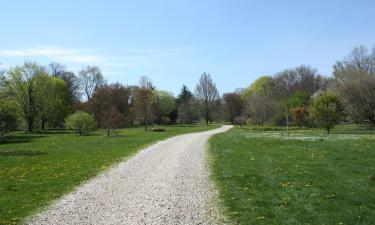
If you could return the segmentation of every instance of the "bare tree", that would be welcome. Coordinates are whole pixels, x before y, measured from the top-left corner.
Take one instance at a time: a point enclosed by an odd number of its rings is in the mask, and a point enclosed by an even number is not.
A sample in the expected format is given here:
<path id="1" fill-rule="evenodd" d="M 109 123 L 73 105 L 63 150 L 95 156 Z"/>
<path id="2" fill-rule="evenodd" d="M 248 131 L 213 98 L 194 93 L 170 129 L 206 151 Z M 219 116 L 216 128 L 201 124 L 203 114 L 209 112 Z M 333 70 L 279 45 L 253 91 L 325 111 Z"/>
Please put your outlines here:
<path id="1" fill-rule="evenodd" d="M 209 73 L 203 73 L 200 78 L 195 90 L 196 96 L 200 104 L 202 114 L 205 120 L 207 125 L 209 124 L 209 121 L 212 121 L 212 114 L 217 102 L 218 102 L 219 98 L 219 93 L 216 87 L 216 85 L 213 81 Z"/>
<path id="2" fill-rule="evenodd" d="M 140 85 L 139 89 L 136 90 L 135 97 L 134 106 L 138 116 L 141 120 L 146 130 L 148 129 L 148 126 L 151 114 L 151 103 L 153 96 L 153 89 L 151 88 L 154 88 L 150 79 L 146 77 L 141 77 L 139 86 Z"/>
<path id="3" fill-rule="evenodd" d="M 250 118 L 254 124 L 263 125 L 268 122 L 271 117 L 277 108 L 277 103 L 269 97 L 254 94 L 256 95 L 250 95 L 247 101 L 247 113 Z"/>
<path id="4" fill-rule="evenodd" d="M 7 79 L 6 81 L 5 73 L 6 71 L 0 67 L 0 101 L 7 98 L 6 85 Z M 0 65 L 1 67 L 1 62 Z"/>
<path id="5" fill-rule="evenodd" d="M 361 46 L 354 49 L 351 54 L 341 61 L 337 62 L 334 66 L 334 76 L 336 81 L 337 89 L 341 94 L 345 103 L 346 108 L 353 120 L 357 122 L 368 121 L 375 126 L 375 47 L 372 53 L 369 53 L 367 49 L 363 46 Z"/>
<path id="6" fill-rule="evenodd" d="M 268 85 L 271 85 L 268 89 L 272 90 L 270 94 L 273 98 L 278 100 L 292 96 L 296 91 L 304 91 L 310 95 L 314 93 L 319 90 L 325 90 L 327 86 L 327 80 L 317 72 L 317 70 L 309 66 L 302 65 L 296 68 L 284 70 L 276 74 L 270 81 Z"/>
<path id="7" fill-rule="evenodd" d="M 142 76 L 140 79 L 139 83 L 139 87 L 142 88 L 154 90 L 155 88 L 151 79 L 145 76 Z"/>
<path id="8" fill-rule="evenodd" d="M 61 74 L 62 74 L 67 71 L 65 66 L 59 63 L 55 62 L 51 62 L 48 66 L 49 72 L 51 75 L 52 76 L 58 77 L 61 78 Z"/>
<path id="9" fill-rule="evenodd" d="M 83 69 L 79 72 L 79 76 L 84 94 L 85 94 L 87 99 L 90 100 L 92 96 L 96 89 L 105 84 L 105 81 L 101 71 L 99 67 L 93 66 L 88 66 L 84 69 Z"/>

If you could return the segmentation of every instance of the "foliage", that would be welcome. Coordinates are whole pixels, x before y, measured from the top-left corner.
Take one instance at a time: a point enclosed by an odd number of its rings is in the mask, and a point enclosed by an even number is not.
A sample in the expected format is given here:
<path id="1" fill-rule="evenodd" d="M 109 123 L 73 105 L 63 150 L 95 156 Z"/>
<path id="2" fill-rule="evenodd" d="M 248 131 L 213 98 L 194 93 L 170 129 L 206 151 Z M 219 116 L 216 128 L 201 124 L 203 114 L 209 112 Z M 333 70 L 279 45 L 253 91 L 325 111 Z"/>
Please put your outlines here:
<path id="1" fill-rule="evenodd" d="M 18 104 L 20 108 L 21 114 L 27 123 L 29 133 L 33 130 L 34 126 L 34 122 L 38 115 L 38 105 L 39 107 L 42 95 L 40 82 L 43 80 L 38 78 L 45 76 L 45 72 L 42 67 L 41 67 L 35 63 L 25 62 L 23 66 L 18 66 L 14 68 L 9 71 L 10 79 L 9 83 L 14 97 Z"/>
<path id="2" fill-rule="evenodd" d="M 322 127 L 329 133 L 332 128 L 338 123 L 342 115 L 343 110 L 343 106 L 341 103 L 340 97 L 336 94 L 331 92 L 321 92 L 317 97 L 313 99 L 312 106 L 312 113 L 313 117 L 320 125 Z"/>
<path id="3" fill-rule="evenodd" d="M 128 88 L 118 83 L 114 83 L 116 84 L 104 85 L 97 89 L 92 98 L 88 101 L 88 105 L 86 110 L 94 114 L 95 117 L 98 121 L 99 126 L 101 126 L 102 120 L 102 113 L 105 112 L 107 113 L 114 109 L 120 113 L 124 116 L 130 117 L 131 111 L 130 113 L 131 107 L 131 101 L 130 101 L 132 97 L 130 88 Z"/>
<path id="4" fill-rule="evenodd" d="M 162 118 L 167 118 L 170 114 L 175 108 L 175 100 L 173 94 L 169 92 L 158 90 L 154 90 L 153 92 L 153 96 L 151 100 L 151 109 L 156 121 L 159 125 L 164 122 Z"/>
<path id="5" fill-rule="evenodd" d="M 16 129 L 17 127 L 18 122 L 19 118 L 18 117 L 18 113 L 16 105 L 14 101 L 1 101 L 0 104 L 0 135 L 1 137 L 5 135 L 8 132 Z"/>
<path id="6" fill-rule="evenodd" d="M 56 77 L 59 78 L 64 81 L 66 88 L 70 110 L 72 110 L 73 106 L 73 104 L 77 102 L 81 96 L 80 89 L 80 81 L 76 75 L 72 72 L 68 71 L 65 66 L 55 62 L 51 62 L 53 63 L 50 63 L 48 67 L 49 67 L 50 74 L 52 77 Z"/>
<path id="7" fill-rule="evenodd" d="M 64 120 L 69 112 L 69 104 L 68 93 L 64 81 L 59 78 L 55 77 L 48 76 L 47 74 L 42 74 L 37 77 L 38 81 L 39 95 L 37 103 L 37 112 L 40 119 L 42 129 L 45 129 L 45 123 L 48 122 L 50 126 L 55 128 L 64 126 L 63 125 Z"/>
<path id="8" fill-rule="evenodd" d="M 179 95 L 177 99 L 178 109 L 178 118 L 181 123 L 186 123 L 190 124 L 198 120 L 199 116 L 198 107 L 197 102 L 191 91 L 189 90 L 187 86 L 183 85 L 183 86 Z"/>
<path id="9" fill-rule="evenodd" d="M 125 118 L 123 114 L 119 112 L 116 108 L 112 107 L 110 110 L 101 112 L 100 118 L 101 124 L 100 122 L 100 127 L 106 130 L 107 137 L 108 136 L 110 136 L 114 131 L 115 130 L 121 128 L 125 122 Z"/>
<path id="10" fill-rule="evenodd" d="M 267 86 L 270 81 L 271 81 L 272 77 L 270 76 L 261 76 L 250 85 L 249 87 L 242 91 L 241 97 L 244 99 L 247 99 L 250 95 L 255 94 L 260 95 L 267 96 Z"/>
<path id="11" fill-rule="evenodd" d="M 224 104 L 224 108 L 226 116 L 226 118 L 232 123 L 230 124 L 234 124 L 234 122 L 235 118 L 241 116 L 243 109 L 243 102 L 241 98 L 241 95 L 236 93 L 225 93 L 223 96 Z"/>
<path id="12" fill-rule="evenodd" d="M 66 120 L 65 124 L 66 128 L 71 130 L 75 133 L 80 136 L 87 134 L 93 131 L 96 126 L 96 124 L 94 118 L 90 114 L 83 112 L 77 112 L 75 113 L 70 115 Z"/>
<path id="13" fill-rule="evenodd" d="M 291 114 L 294 121 L 295 121 L 299 128 L 308 124 L 309 120 L 309 115 L 308 108 L 306 107 L 299 107 L 291 109 Z"/>

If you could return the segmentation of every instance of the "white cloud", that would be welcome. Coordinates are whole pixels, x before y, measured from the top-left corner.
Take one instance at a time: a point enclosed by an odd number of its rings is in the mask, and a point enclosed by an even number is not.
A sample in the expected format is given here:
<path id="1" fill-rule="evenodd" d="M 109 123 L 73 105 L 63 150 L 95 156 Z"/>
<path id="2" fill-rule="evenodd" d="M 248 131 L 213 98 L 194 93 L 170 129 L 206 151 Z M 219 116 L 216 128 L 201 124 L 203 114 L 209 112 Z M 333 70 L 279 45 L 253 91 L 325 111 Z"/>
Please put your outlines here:
<path id="1" fill-rule="evenodd" d="M 0 57 L 9 58 L 14 58 L 23 60 L 27 59 L 47 61 L 56 61 L 65 64 L 69 67 L 74 67 L 76 68 L 87 65 L 96 65 L 107 71 L 111 71 L 111 74 L 122 73 L 113 71 L 121 71 L 121 68 L 139 66 L 173 58 L 179 55 L 183 52 L 192 49 L 190 48 L 158 49 L 121 49 L 116 52 L 116 56 L 108 56 L 100 53 L 96 50 L 92 49 L 79 49 L 67 48 L 52 46 L 36 46 L 38 47 L 14 50 L 0 50 Z"/>

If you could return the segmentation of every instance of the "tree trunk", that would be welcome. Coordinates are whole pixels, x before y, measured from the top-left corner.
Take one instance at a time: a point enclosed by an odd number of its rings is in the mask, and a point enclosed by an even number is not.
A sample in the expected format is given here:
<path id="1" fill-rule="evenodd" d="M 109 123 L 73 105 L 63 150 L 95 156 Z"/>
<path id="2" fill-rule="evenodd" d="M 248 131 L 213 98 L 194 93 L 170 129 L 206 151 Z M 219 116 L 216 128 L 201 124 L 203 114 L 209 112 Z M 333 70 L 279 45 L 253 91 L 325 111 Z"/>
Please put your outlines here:
<path id="1" fill-rule="evenodd" d="M 46 118 L 45 120 L 42 116 L 41 121 L 41 126 L 42 130 L 46 130 L 45 129 Z"/>
<path id="2" fill-rule="evenodd" d="M 28 131 L 31 132 L 32 132 L 33 126 L 33 122 L 34 121 L 30 120 L 28 122 Z"/>
<path id="3" fill-rule="evenodd" d="M 206 116 L 205 114 L 206 119 L 205 117 L 206 121 L 206 124 L 208 127 L 209 123 L 209 115 L 208 106 L 208 102 L 209 101 L 205 100 L 205 112 Z"/>
<path id="4" fill-rule="evenodd" d="M 289 136 L 289 122 L 288 109 L 286 109 L 286 118 L 287 132 L 287 136 Z"/>

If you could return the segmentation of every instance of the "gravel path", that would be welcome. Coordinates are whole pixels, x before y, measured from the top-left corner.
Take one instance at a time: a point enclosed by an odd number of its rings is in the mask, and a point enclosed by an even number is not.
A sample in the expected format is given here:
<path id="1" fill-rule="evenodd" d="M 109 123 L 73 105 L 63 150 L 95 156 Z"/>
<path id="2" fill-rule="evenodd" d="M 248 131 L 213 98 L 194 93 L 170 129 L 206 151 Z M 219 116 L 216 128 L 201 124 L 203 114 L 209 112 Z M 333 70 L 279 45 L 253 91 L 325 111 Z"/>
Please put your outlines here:
<path id="1" fill-rule="evenodd" d="M 56 201 L 50 208 L 29 220 L 28 224 L 148 224 L 215 224 L 217 220 L 217 210 L 214 205 L 215 192 L 209 178 L 210 174 L 206 164 L 205 152 L 207 141 L 211 135 L 229 130 L 232 126 L 224 126 L 214 130 L 177 136 L 157 143 L 141 151 L 129 160 L 123 162 L 79 187 L 73 192 Z"/>

